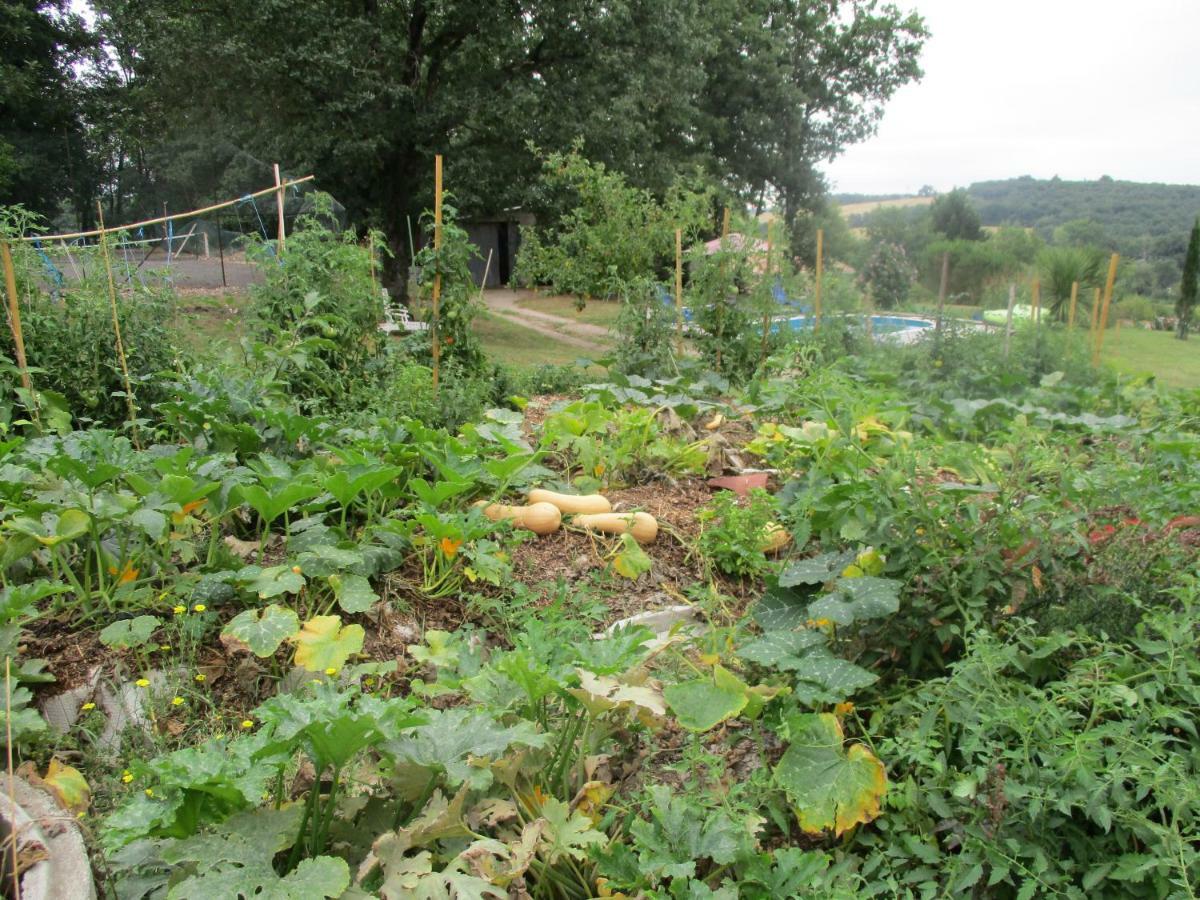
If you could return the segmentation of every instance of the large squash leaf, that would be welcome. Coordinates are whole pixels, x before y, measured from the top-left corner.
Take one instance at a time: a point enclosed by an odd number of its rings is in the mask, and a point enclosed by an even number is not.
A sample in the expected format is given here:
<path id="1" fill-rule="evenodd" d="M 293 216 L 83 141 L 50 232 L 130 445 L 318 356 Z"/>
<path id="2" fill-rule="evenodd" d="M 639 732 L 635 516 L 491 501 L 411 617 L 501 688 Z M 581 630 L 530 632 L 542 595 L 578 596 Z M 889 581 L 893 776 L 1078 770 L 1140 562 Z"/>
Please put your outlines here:
<path id="1" fill-rule="evenodd" d="M 668 686 L 663 691 L 664 698 L 682 726 L 689 730 L 701 732 L 706 731 L 741 712 L 749 701 L 745 685 L 720 665 L 715 665 L 713 677 L 704 677 Z"/>
<path id="2" fill-rule="evenodd" d="M 837 837 L 857 824 L 870 822 L 879 815 L 881 799 L 888 789 L 884 766 L 864 745 L 856 744 L 845 750 L 843 730 L 836 716 L 826 713 L 792 715 L 786 722 L 791 743 L 774 770 L 774 780 L 785 792 L 792 804 L 802 830 L 813 835 L 832 830 Z"/>
<path id="3" fill-rule="evenodd" d="M 239 614 L 226 625 L 221 634 L 222 643 L 232 651 L 247 650 L 262 658 L 272 656 L 282 643 L 295 635 L 299 629 L 299 619 L 294 611 L 272 603 L 262 610 L 248 609 Z"/>
<path id="4" fill-rule="evenodd" d="M 365 634 L 363 627 L 356 624 L 342 626 L 340 617 L 336 615 L 312 617 L 293 639 L 297 646 L 295 659 L 296 663 L 309 671 L 317 672 L 331 669 L 340 670 L 351 655 L 358 653 L 362 650 Z"/>

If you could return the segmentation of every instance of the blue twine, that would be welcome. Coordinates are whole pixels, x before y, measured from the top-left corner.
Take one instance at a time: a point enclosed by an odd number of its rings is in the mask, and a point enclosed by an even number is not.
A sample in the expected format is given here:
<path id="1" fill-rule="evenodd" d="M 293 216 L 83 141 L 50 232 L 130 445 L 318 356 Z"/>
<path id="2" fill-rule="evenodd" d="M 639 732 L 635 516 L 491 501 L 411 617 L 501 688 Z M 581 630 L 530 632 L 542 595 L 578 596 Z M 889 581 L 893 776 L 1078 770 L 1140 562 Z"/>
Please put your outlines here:
<path id="1" fill-rule="evenodd" d="M 268 251 L 276 258 L 280 265 L 282 265 L 282 260 L 278 258 L 278 255 L 274 246 L 270 243 L 270 239 L 263 219 L 253 196 L 249 194 L 240 199 L 239 203 L 250 202 L 253 208 L 259 223 Z"/>
<path id="2" fill-rule="evenodd" d="M 56 287 L 61 290 L 65 282 L 62 272 L 55 266 L 49 257 L 44 251 L 39 240 L 34 240 L 33 243 L 36 250 Z"/>

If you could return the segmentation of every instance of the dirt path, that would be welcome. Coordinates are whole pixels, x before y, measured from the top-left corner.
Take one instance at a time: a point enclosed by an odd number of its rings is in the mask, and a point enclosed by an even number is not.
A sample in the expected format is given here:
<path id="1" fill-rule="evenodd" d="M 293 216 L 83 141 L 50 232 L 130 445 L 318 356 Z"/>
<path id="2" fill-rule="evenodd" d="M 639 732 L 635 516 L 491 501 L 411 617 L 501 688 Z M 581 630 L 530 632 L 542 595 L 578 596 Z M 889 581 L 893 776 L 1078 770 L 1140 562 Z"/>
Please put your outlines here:
<path id="1" fill-rule="evenodd" d="M 593 350 L 610 342 L 610 336 L 607 328 L 589 323 L 571 321 L 561 317 L 517 306 L 517 301 L 522 297 L 519 292 L 505 288 L 486 290 L 483 299 L 488 310 L 522 326 L 572 346 Z"/>

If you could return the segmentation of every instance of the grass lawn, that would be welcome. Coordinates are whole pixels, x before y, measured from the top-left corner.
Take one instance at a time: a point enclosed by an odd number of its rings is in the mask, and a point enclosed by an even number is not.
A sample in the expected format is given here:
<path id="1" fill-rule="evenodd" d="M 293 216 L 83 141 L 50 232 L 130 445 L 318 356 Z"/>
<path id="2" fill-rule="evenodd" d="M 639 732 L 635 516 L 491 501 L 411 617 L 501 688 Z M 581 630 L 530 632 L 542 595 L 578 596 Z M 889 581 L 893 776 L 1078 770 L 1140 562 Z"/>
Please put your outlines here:
<path id="1" fill-rule="evenodd" d="M 524 327 L 504 317 L 483 311 L 474 321 L 474 327 L 487 353 L 499 361 L 514 366 L 534 366 L 542 364 L 565 364 L 574 362 L 577 358 L 600 355 L 604 347 L 591 353 L 576 346 L 558 341 L 544 334 Z"/>
<path id="2" fill-rule="evenodd" d="M 572 296 L 552 296 L 528 294 L 515 302 L 518 307 L 561 317 L 565 319 L 607 327 L 616 319 L 619 313 L 619 304 L 613 301 L 593 300 L 586 305 L 583 311 L 577 311 Z"/>
<path id="3" fill-rule="evenodd" d="M 1124 328 L 1117 331 L 1111 329 L 1106 333 L 1102 358 L 1121 372 L 1129 374 L 1153 374 L 1164 384 L 1174 387 L 1195 388 L 1200 387 L 1200 339 L 1194 337 L 1185 342 L 1175 339 L 1172 332 Z"/>

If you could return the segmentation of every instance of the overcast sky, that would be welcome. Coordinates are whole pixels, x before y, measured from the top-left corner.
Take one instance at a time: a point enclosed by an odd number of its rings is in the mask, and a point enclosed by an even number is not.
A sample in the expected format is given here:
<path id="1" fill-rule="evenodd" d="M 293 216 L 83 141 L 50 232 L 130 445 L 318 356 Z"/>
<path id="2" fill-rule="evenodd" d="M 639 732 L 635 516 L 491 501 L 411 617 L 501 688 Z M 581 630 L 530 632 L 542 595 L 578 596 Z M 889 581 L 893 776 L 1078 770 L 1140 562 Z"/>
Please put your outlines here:
<path id="1" fill-rule="evenodd" d="M 1091 180 L 1107 174 L 1117 179 L 1198 184 L 1200 174 L 1200 0 L 936 0 L 896 0 L 901 8 L 918 9 L 932 33 L 922 54 L 923 79 L 900 90 L 887 105 L 878 135 L 848 150 L 825 169 L 835 193 L 913 193 L 927 183 L 942 191 L 976 181 L 1026 175 Z"/>

